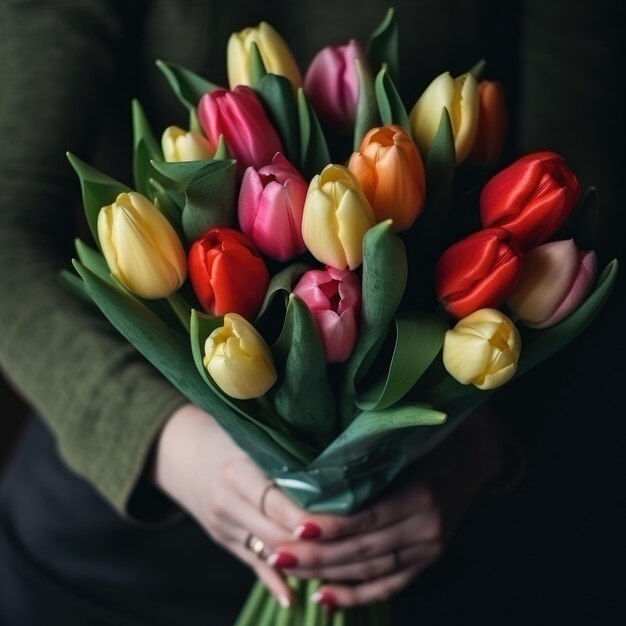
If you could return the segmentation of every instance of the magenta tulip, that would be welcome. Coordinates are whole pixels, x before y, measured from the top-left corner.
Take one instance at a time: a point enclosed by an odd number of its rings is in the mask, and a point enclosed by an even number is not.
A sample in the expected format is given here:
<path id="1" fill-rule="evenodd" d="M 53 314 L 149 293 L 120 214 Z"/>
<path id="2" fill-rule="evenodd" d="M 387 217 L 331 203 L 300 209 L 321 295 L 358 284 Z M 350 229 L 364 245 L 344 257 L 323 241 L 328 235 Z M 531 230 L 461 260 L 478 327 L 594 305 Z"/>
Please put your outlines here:
<path id="1" fill-rule="evenodd" d="M 301 298 L 313 314 L 319 332 L 323 342 L 327 363 L 345 362 L 352 352 L 357 338 L 358 320 L 361 303 L 361 285 L 358 276 L 349 270 L 340 270 L 329 267 L 325 270 L 312 270 L 304 273 L 294 290 L 294 294 Z"/>
<path id="2" fill-rule="evenodd" d="M 250 167 L 245 171 L 239 196 L 238 213 L 241 230 L 251 238 L 259 250 L 268 257 L 281 261 L 286 261 L 306 251 L 306 247 L 302 237 L 302 222 L 303 208 L 309 184 L 300 173 L 281 153 L 277 153 L 270 164 L 257 169 Z"/>
<path id="3" fill-rule="evenodd" d="M 233 156 L 237 161 L 237 172 L 241 177 L 248 166 L 261 167 L 269 163 L 275 154 L 283 150 L 279 135 L 270 122 L 259 98 L 253 89 L 240 85 L 231 91 L 218 89 L 204 95 L 199 102 L 198 113 L 200 122 L 210 142 L 214 145 L 218 145 L 220 135 L 223 135 Z"/>
<path id="4" fill-rule="evenodd" d="M 320 118 L 328 124 L 341 129 L 349 128 L 354 124 L 359 96 L 359 80 L 355 61 L 359 60 L 365 71 L 369 72 L 366 55 L 360 44 L 355 40 L 350 40 L 347 45 L 332 47 L 326 47 L 319 51 L 312 61 L 305 75 L 304 88 Z"/>

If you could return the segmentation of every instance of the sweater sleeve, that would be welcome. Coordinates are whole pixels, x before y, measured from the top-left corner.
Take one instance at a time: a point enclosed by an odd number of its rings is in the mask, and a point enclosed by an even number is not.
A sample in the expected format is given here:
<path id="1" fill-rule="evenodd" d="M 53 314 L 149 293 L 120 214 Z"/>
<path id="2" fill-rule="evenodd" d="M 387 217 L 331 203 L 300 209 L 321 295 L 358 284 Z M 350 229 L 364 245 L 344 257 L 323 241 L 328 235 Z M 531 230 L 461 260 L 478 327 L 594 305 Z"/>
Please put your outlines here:
<path id="1" fill-rule="evenodd" d="M 137 487 L 155 437 L 170 414 L 186 400 L 113 329 L 96 308 L 80 302 L 66 291 L 59 281 L 59 270 L 70 265 L 79 184 L 64 154 L 68 150 L 88 160 L 96 142 L 98 123 L 117 72 L 115 52 L 124 49 L 128 2 L 103 0 L 4 0 L 0 4 L 0 135 L 3 139 L 0 162 L 0 364 L 13 384 L 50 426 L 66 464 L 92 484 L 122 515 L 128 515 L 128 504 Z"/>

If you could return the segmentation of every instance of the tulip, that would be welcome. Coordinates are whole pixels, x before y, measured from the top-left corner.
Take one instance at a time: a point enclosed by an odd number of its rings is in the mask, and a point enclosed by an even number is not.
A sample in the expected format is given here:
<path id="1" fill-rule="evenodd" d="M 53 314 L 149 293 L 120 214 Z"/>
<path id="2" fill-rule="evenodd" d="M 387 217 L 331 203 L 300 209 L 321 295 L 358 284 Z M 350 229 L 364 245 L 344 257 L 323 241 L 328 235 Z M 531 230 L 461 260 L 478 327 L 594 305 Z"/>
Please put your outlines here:
<path id="1" fill-rule="evenodd" d="M 392 219 L 394 231 L 404 231 L 411 227 L 423 209 L 425 192 L 425 173 L 422 159 L 413 141 L 400 126 L 393 125 L 371 129 L 364 137 L 358 151 L 352 154 L 348 167 L 359 181 L 364 194 L 370 203 L 377 222 Z"/>
<path id="2" fill-rule="evenodd" d="M 187 270 L 185 252 L 177 234 L 169 222 L 149 200 L 137 192 L 120 193 L 113 204 L 102 207 L 99 213 L 97 223 L 98 236 L 101 248 L 111 272 L 127 289 L 143 298 L 150 299 L 167 298 L 176 292 L 186 280 Z"/>
<path id="3" fill-rule="evenodd" d="M 294 289 L 293 293 L 302 299 L 312 313 L 324 346 L 327 363 L 345 362 L 352 352 L 357 336 L 357 322 L 360 310 L 361 298 L 361 283 L 356 274 L 347 270 L 340 270 L 330 267 L 325 270 L 310 270 L 302 276 Z"/>
<path id="4" fill-rule="evenodd" d="M 450 375 L 462 384 L 472 384 L 483 390 L 492 389 L 502 385 L 512 378 L 516 371 L 521 349 L 521 340 L 517 329 L 511 320 L 498 310 L 486 308 L 478 310 L 458 322 L 454 328 L 445 333 L 443 349 L 443 363 Z"/>
<path id="5" fill-rule="evenodd" d="M 215 315 L 221 315 L 231 312 L 237 313 L 250 320 L 256 315 L 264 299 L 269 281 L 269 274 L 264 262 L 254 244 L 242 233 L 233 229 L 217 227 L 210 230 L 192 244 L 188 257 L 190 283 L 200 303 L 206 312 Z"/>
<path id="6" fill-rule="evenodd" d="M 508 231 L 498 228 L 492 228 L 479 231 L 454 244 L 446 250 L 437 263 L 435 270 L 435 285 L 438 298 L 448 313 L 458 319 L 465 317 L 478 309 L 487 308 L 498 308 L 506 299 L 512 291 L 519 276 L 521 268 L 520 254 Z"/>
<path id="7" fill-rule="evenodd" d="M 202 160 L 208 160 L 213 158 L 215 150 L 207 138 L 199 133 L 184 130 L 175 126 L 169 126 L 163 133 L 161 143 L 165 161 L 170 162 L 176 162 Z"/>
<path id="8" fill-rule="evenodd" d="M 350 40 L 347 45 L 333 47 L 329 46 L 322 49 L 314 57 L 305 75 L 304 84 L 305 91 L 309 97 L 316 112 L 324 122 L 339 129 L 351 128 L 355 121 L 360 89 L 356 61 L 360 62 L 364 70 L 369 72 L 367 58 L 364 50 L 356 40 Z"/>
<path id="9" fill-rule="evenodd" d="M 281 141 L 277 132 L 270 122 L 259 98 L 253 90 L 246 86 L 237 86 L 233 91 L 218 89 L 204 95 L 199 102 L 198 113 L 201 125 L 209 140 L 213 145 L 217 145 L 222 134 L 235 160 L 240 177 L 248 166 L 261 167 L 269 163 L 277 152 L 283 152 Z"/>
<path id="10" fill-rule="evenodd" d="M 232 89 L 239 85 L 253 86 L 251 74 L 251 49 L 254 42 L 257 46 L 267 72 L 286 77 L 296 89 L 302 86 L 302 78 L 298 67 L 285 41 L 273 27 L 266 22 L 261 22 L 256 28 L 249 27 L 231 35 L 227 45 L 227 68 L 229 84 Z"/>
<path id="11" fill-rule="evenodd" d="M 529 326 L 537 328 L 543 328 L 554 325 L 566 317 L 577 308 L 589 291 L 595 279 L 597 268 L 596 254 L 592 251 L 586 252 L 579 249 L 572 239 L 546 243 L 531 250 L 523 256 L 522 272 L 518 283 L 508 302 L 509 307 L 516 317 Z"/>
<path id="12" fill-rule="evenodd" d="M 313 178 L 309 186 L 303 212 L 302 233 L 305 244 L 315 258 L 326 265 L 340 269 L 354 269 L 361 265 L 363 257 L 362 248 L 363 238 L 368 229 L 375 225 L 375 218 L 369 202 L 364 195 L 356 178 L 348 169 L 340 165 L 328 164 L 321 173 Z"/>
<path id="13" fill-rule="evenodd" d="M 227 313 L 224 317 L 224 325 L 213 331 L 206 340 L 203 363 L 211 377 L 224 393 L 238 399 L 252 399 L 263 395 L 270 389 L 277 379 L 277 374 L 270 349 L 262 337 L 250 323 L 235 313 Z"/>
<path id="14" fill-rule="evenodd" d="M 286 261 L 306 251 L 302 235 L 302 214 L 308 186 L 307 182 L 297 169 L 278 152 L 271 163 L 257 170 L 249 166 L 244 175 L 239 196 L 238 209 L 239 221 L 242 231 L 249 236 L 261 252 L 275 260 Z"/>
<path id="15" fill-rule="evenodd" d="M 483 188 L 480 198 L 480 216 L 483 227 L 501 227 L 510 231 L 522 249 L 533 248 L 547 241 L 568 219 L 579 197 L 579 183 L 575 175 L 566 164 L 563 157 L 553 152 L 544 151 L 532 153 L 521 158 L 491 178 Z"/>
<path id="16" fill-rule="evenodd" d="M 479 109 L 477 84 L 475 79 L 469 72 L 453 79 L 449 72 L 445 72 L 433 80 L 417 101 L 410 113 L 410 122 L 413 137 L 422 155 L 427 154 L 435 138 L 440 122 L 443 109 L 447 109 L 450 119 L 454 140 L 457 164 L 461 163 L 468 155 L 474 143 L 478 122 Z"/>
<path id="17" fill-rule="evenodd" d="M 499 82 L 489 81 L 481 81 L 478 85 L 479 111 L 476 135 L 469 157 L 470 162 L 487 167 L 493 166 L 497 161 L 502 151 L 506 137 L 508 123 L 507 118 L 504 89 Z"/>

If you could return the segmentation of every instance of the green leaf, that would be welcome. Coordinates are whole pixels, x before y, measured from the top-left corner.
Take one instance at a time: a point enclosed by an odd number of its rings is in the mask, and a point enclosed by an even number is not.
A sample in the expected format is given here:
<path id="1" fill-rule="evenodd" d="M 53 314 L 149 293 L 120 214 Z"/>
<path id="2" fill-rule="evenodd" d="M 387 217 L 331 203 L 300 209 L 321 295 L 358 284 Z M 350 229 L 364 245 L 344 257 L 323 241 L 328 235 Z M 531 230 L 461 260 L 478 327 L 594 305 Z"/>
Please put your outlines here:
<path id="1" fill-rule="evenodd" d="M 82 264 L 102 279 L 115 286 L 118 284 L 112 279 L 110 269 L 103 255 L 97 250 L 89 246 L 77 238 L 75 241 L 75 247 L 79 259 Z"/>
<path id="2" fill-rule="evenodd" d="M 480 82 L 482 79 L 486 65 L 485 59 L 480 59 L 476 64 L 469 69 L 467 73 L 471 74 L 477 82 Z"/>
<path id="3" fill-rule="evenodd" d="M 367 55 L 372 67 L 377 70 L 385 64 L 388 68 L 394 80 L 398 80 L 399 76 L 399 41 L 398 28 L 394 9 L 390 8 L 381 23 L 372 34 L 369 39 L 367 50 Z"/>
<path id="4" fill-rule="evenodd" d="M 214 160 L 227 160 L 232 158 L 232 156 L 225 138 L 223 134 L 220 133 L 218 143 L 214 157 Z"/>
<path id="5" fill-rule="evenodd" d="M 290 294 L 283 328 L 280 337 L 271 347 L 275 360 L 279 376 L 279 382 L 274 400 L 277 411 L 284 419 L 305 435 L 307 439 L 319 444 L 324 443 L 335 427 L 334 397 L 329 383 L 324 349 L 313 317 L 307 306 L 296 295 Z"/>
<path id="6" fill-rule="evenodd" d="M 359 413 L 349 426 L 329 445 L 311 465 L 311 469 L 325 466 L 334 463 L 344 464 L 366 455 L 376 448 L 388 436 L 399 430 L 428 426 L 437 426 L 444 423 L 446 419 L 446 414 L 427 405 L 416 403 L 414 404 L 398 404 L 392 407 L 377 411 L 366 411 Z"/>
<path id="7" fill-rule="evenodd" d="M 150 179 L 157 175 L 151 163 L 152 160 L 163 161 L 163 154 L 153 134 L 143 108 L 137 99 L 133 99 L 132 104 L 133 139 L 133 169 L 135 189 L 151 200 L 153 196 L 153 189 L 150 183 Z"/>
<path id="8" fill-rule="evenodd" d="M 81 187 L 83 207 L 85 212 L 86 219 L 95 242 L 99 243 L 97 231 L 97 220 L 101 208 L 114 203 L 120 193 L 131 192 L 130 188 L 108 176 L 87 164 L 71 153 L 67 151 L 66 156 L 79 178 Z"/>
<path id="9" fill-rule="evenodd" d="M 327 145 L 320 123 L 314 110 L 302 88 L 298 89 L 298 107 L 301 145 L 300 166 L 300 170 L 307 180 L 311 180 L 315 175 L 322 171 L 323 168 L 330 163 L 330 157 Z"/>
<path id="10" fill-rule="evenodd" d="M 375 91 L 378 108 L 383 125 L 395 124 L 401 126 L 410 136 L 411 134 L 409 119 L 406 110 L 398 92 L 386 68 L 384 66 L 379 72 L 376 78 L 375 85 Z"/>
<path id="11" fill-rule="evenodd" d="M 379 119 L 372 77 L 368 69 L 363 67 L 362 63 L 357 59 L 355 61 L 359 83 L 359 94 L 355 121 L 353 149 L 357 151 L 365 134 L 379 123 Z"/>
<path id="12" fill-rule="evenodd" d="M 152 164 L 157 171 L 174 184 L 170 184 L 169 187 L 182 192 L 206 167 L 219 161 L 197 160 L 199 161 L 174 162 L 154 161 Z"/>
<path id="13" fill-rule="evenodd" d="M 401 240 L 393 233 L 391 220 L 386 220 L 368 230 L 363 240 L 362 297 L 362 308 L 359 335 L 353 352 L 346 364 L 346 376 L 342 416 L 343 422 L 348 422 L 351 418 L 349 407 L 356 394 L 356 386 L 361 381 L 372 365 L 388 332 L 405 289 L 407 277 L 407 264 L 405 250 Z"/>
<path id="14" fill-rule="evenodd" d="M 252 86 L 256 89 L 263 78 L 267 75 L 267 71 L 264 62 L 257 44 L 253 41 L 250 47 L 250 66 Z"/>
<path id="15" fill-rule="evenodd" d="M 214 84 L 180 65 L 168 63 L 161 60 L 157 60 L 156 65 L 163 73 L 174 93 L 185 107 L 191 110 L 197 108 L 199 102 L 202 96 L 219 88 Z"/>
<path id="16" fill-rule="evenodd" d="M 414 386 L 431 364 L 441 349 L 448 326 L 441 317 L 426 313 L 413 313 L 400 316 L 396 319 L 395 345 L 389 368 L 375 383 L 357 397 L 356 403 L 362 410 L 369 411 L 387 408 L 403 399 L 405 394 Z"/>
<path id="17" fill-rule="evenodd" d="M 78 262 L 73 263 L 84 282 L 93 300 L 114 327 L 164 376 L 191 402 L 213 415 L 229 434 L 263 469 L 271 474 L 278 473 L 286 466 L 301 468 L 302 464 L 273 439 L 268 430 L 244 417 L 211 391 L 199 373 L 194 362 L 188 336 L 170 327 L 138 300 L 131 298 L 102 279 Z"/>
<path id="18" fill-rule="evenodd" d="M 287 78 L 273 74 L 266 74 L 260 81 L 257 88 L 262 99 L 269 112 L 271 118 L 280 135 L 289 161 L 295 164 L 300 161 L 300 136 L 297 104 L 295 99 L 293 86 Z"/>
<path id="19" fill-rule="evenodd" d="M 81 278 L 66 269 L 62 269 L 59 273 L 59 278 L 62 285 L 66 290 L 74 296 L 83 301 L 93 305 L 94 304 L 84 283 Z"/>

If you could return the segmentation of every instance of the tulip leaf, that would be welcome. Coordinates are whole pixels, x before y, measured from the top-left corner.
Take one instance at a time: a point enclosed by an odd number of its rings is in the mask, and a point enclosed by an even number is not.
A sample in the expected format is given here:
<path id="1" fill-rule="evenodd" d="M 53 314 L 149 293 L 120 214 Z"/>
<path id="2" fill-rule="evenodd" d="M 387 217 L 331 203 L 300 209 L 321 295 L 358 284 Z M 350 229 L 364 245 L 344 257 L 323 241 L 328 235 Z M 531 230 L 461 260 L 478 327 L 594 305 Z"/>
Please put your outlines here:
<path id="1" fill-rule="evenodd" d="M 153 134 L 143 109 L 138 100 L 134 99 L 132 103 L 133 143 L 133 172 L 135 189 L 149 199 L 153 198 L 153 190 L 149 180 L 160 174 L 153 168 L 151 160 L 163 161 L 163 154 Z"/>
<path id="2" fill-rule="evenodd" d="M 314 110 L 302 88 L 298 89 L 298 108 L 300 132 L 300 170 L 305 177 L 309 181 L 327 165 L 330 163 L 330 157 L 326 141 L 320 123 Z"/>
<path id="3" fill-rule="evenodd" d="M 100 247 L 97 231 L 97 222 L 100 209 L 104 206 L 112 204 L 120 193 L 131 192 L 130 188 L 106 175 L 81 160 L 73 154 L 68 152 L 66 156 L 79 178 L 81 187 L 83 205 L 87 222 L 95 241 Z"/>
<path id="4" fill-rule="evenodd" d="M 80 277 L 66 269 L 62 269 L 59 273 L 59 278 L 63 287 L 74 296 L 92 305 L 95 305 L 83 281 Z"/>
<path id="5" fill-rule="evenodd" d="M 388 67 L 390 73 L 394 80 L 399 79 L 399 39 L 398 28 L 394 9 L 390 7 L 381 23 L 372 34 L 369 39 L 367 49 L 367 56 L 372 66 L 376 71 L 384 65 Z"/>
<path id="6" fill-rule="evenodd" d="M 439 411 L 428 405 L 419 403 L 400 403 L 391 407 L 376 411 L 364 411 L 358 414 L 352 422 L 319 456 L 310 466 L 310 469 L 320 468 L 328 465 L 349 463 L 374 452 L 379 453 L 384 451 L 385 440 L 398 431 L 403 431 L 401 436 L 406 437 L 406 430 L 429 426 L 439 426 L 446 421 L 446 413 Z"/>
<path id="7" fill-rule="evenodd" d="M 533 332 L 534 337 L 522 337 L 522 351 L 516 376 L 520 376 L 528 371 L 565 346 L 586 329 L 605 304 L 612 290 L 616 280 L 618 271 L 618 259 L 613 259 L 605 268 L 596 281 L 593 289 L 581 305 L 567 317 L 556 325 Z"/>
<path id="8" fill-rule="evenodd" d="M 406 109 L 394 84 L 386 68 L 384 66 L 379 72 L 376 78 L 375 85 L 375 93 L 381 120 L 384 125 L 388 125 L 395 124 L 400 126 L 410 135 L 411 134 L 409 120 Z"/>
<path id="9" fill-rule="evenodd" d="M 300 159 L 300 144 L 298 114 L 298 109 L 292 83 L 285 77 L 270 73 L 265 75 L 258 84 L 257 90 L 269 112 L 272 121 L 281 136 L 282 142 L 285 147 L 287 159 L 296 165 Z"/>
<path id="10" fill-rule="evenodd" d="M 470 68 L 467 73 L 473 76 L 477 82 L 480 82 L 482 79 L 486 65 L 485 59 L 480 59 L 477 63 Z"/>
<path id="11" fill-rule="evenodd" d="M 261 54 L 256 42 L 252 41 L 250 48 L 250 76 L 252 85 L 256 90 L 260 82 L 268 73 Z"/>
<path id="12" fill-rule="evenodd" d="M 182 227 L 181 218 L 182 210 L 174 195 L 161 188 L 154 194 L 154 204 L 175 229 L 182 240 Z M 156 181 L 152 181 L 151 184 L 158 188 Z"/>
<path id="13" fill-rule="evenodd" d="M 414 313 L 397 317 L 393 352 L 389 366 L 377 380 L 357 397 L 356 405 L 363 410 L 370 411 L 386 408 L 400 401 L 415 384 L 429 367 L 441 349 L 448 326 L 440 316 L 426 313 Z"/>
<path id="14" fill-rule="evenodd" d="M 235 220 L 236 169 L 234 160 L 225 160 L 221 161 L 212 161 L 190 181 L 185 191 L 186 201 L 182 214 L 182 225 L 184 234 L 188 242 L 192 243 L 208 229 L 218 226 L 231 226 Z"/>
<path id="15" fill-rule="evenodd" d="M 363 243 L 362 296 L 362 305 L 359 335 L 352 354 L 346 364 L 346 376 L 342 412 L 343 422 L 349 422 L 352 416 L 352 404 L 356 395 L 356 387 L 368 372 L 374 361 L 384 341 L 401 300 L 406 286 L 407 276 L 407 260 L 404 245 L 400 239 L 392 230 L 392 220 L 385 220 L 367 231 Z"/>
<path id="16" fill-rule="evenodd" d="M 167 63 L 161 60 L 157 60 L 156 65 L 161 70 L 173 91 L 183 105 L 191 110 L 197 108 L 199 102 L 202 96 L 219 88 L 219 87 L 184 67 L 177 64 Z"/>
<path id="17" fill-rule="evenodd" d="M 218 143 L 214 157 L 215 160 L 224 160 L 231 159 L 232 156 L 225 138 L 223 134 L 219 135 Z"/>
<path id="18" fill-rule="evenodd" d="M 373 81 L 369 71 L 357 58 L 355 61 L 359 83 L 359 94 L 356 113 L 353 149 L 357 151 L 365 134 L 372 128 L 378 124 L 379 120 Z"/>
<path id="19" fill-rule="evenodd" d="M 311 441 L 319 445 L 325 442 L 335 427 L 334 396 L 329 383 L 324 349 L 313 316 L 307 306 L 296 295 L 290 294 L 283 328 L 280 337 L 271 347 L 275 360 L 279 376 L 274 401 L 278 413 Z"/>
<path id="20" fill-rule="evenodd" d="M 77 252 L 78 258 L 82 264 L 102 279 L 115 286 L 116 284 L 112 279 L 110 269 L 105 259 L 100 252 L 89 246 L 79 239 L 75 239 L 75 248 Z"/>
<path id="21" fill-rule="evenodd" d="M 184 191 L 194 178 L 200 174 L 206 167 L 222 161 L 212 160 L 197 160 L 195 161 L 174 162 L 156 161 L 152 162 L 152 166 L 167 179 L 174 183 L 173 188 L 177 191 Z"/>

